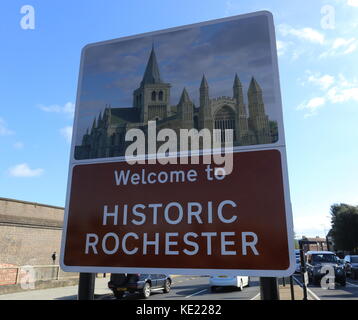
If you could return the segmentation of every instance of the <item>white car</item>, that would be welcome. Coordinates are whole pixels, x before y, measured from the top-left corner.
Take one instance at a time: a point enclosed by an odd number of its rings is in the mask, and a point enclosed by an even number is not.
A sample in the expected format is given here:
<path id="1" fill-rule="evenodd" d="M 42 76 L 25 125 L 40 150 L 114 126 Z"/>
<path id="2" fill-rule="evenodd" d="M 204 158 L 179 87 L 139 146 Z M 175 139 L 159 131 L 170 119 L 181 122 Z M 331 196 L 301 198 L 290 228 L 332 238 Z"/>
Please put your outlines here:
<path id="1" fill-rule="evenodd" d="M 230 276 L 222 274 L 219 275 L 215 275 L 210 277 L 210 282 L 211 290 L 214 291 L 219 287 L 238 287 L 241 292 L 245 286 L 249 286 L 249 277 L 247 276 Z"/>

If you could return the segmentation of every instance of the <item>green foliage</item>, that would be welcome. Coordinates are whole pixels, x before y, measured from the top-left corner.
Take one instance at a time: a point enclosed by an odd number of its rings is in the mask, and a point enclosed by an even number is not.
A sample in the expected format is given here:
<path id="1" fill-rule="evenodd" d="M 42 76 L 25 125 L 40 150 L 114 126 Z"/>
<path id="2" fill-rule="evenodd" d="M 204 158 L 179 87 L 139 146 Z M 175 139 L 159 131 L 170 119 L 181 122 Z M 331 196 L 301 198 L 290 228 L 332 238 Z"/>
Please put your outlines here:
<path id="1" fill-rule="evenodd" d="M 335 204 L 331 206 L 331 210 L 332 236 L 337 250 L 341 250 L 353 252 L 357 252 L 358 248 L 358 206 L 353 206 L 345 204 Z"/>

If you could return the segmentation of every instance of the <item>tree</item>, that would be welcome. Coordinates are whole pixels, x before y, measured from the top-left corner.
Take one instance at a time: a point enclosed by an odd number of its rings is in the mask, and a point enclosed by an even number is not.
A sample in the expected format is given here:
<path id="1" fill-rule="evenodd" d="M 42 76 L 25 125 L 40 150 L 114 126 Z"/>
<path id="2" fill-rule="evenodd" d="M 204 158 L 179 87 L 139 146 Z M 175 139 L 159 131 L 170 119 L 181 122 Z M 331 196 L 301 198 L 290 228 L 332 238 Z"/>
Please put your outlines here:
<path id="1" fill-rule="evenodd" d="M 331 206 L 330 214 L 331 213 L 332 232 L 332 236 L 337 250 L 348 251 L 358 253 L 358 206 L 353 206 L 346 204 L 335 204 Z"/>

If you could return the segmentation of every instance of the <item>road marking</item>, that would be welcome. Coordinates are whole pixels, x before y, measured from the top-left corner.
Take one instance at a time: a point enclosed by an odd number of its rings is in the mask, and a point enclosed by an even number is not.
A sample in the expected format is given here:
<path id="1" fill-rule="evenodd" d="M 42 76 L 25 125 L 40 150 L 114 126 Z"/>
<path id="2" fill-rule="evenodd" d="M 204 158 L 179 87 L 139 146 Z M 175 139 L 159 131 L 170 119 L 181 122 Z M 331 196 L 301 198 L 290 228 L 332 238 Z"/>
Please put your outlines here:
<path id="1" fill-rule="evenodd" d="M 200 291 L 192 294 L 192 295 L 187 296 L 184 298 L 189 298 L 202 292 L 207 291 L 207 289 L 204 289 Z"/>
<path id="2" fill-rule="evenodd" d="M 257 299 L 260 295 L 260 293 L 259 293 L 252 298 L 249 300 L 256 300 L 256 297 Z"/>
<path id="3" fill-rule="evenodd" d="M 310 293 L 313 298 L 317 300 L 321 300 L 315 293 L 306 286 L 307 292 Z M 294 275 L 293 278 L 301 287 L 303 286 L 301 282 L 297 279 L 296 278 Z"/>
<path id="4" fill-rule="evenodd" d="M 345 282 L 352 286 L 357 287 L 358 287 L 358 285 L 348 282 Z"/>

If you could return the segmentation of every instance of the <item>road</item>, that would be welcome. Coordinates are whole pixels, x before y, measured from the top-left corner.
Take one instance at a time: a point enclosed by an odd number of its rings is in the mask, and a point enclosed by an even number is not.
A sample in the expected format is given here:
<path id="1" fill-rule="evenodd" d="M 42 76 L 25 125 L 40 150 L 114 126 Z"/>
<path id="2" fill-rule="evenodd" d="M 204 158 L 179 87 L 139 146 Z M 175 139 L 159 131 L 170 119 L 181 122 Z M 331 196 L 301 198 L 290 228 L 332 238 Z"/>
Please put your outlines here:
<path id="1" fill-rule="evenodd" d="M 257 297 L 259 290 L 259 278 L 250 278 L 250 287 L 244 287 L 243 291 L 236 290 L 232 288 L 221 288 L 215 292 L 211 292 L 209 284 L 209 277 L 205 276 L 174 276 L 171 291 L 167 294 L 163 294 L 159 292 L 153 292 L 147 300 L 184 300 L 188 299 L 203 300 L 249 300 Z M 122 299 L 127 300 L 142 299 L 136 294 L 129 294 Z M 111 295 L 102 298 L 105 299 L 112 299 Z"/>
<path id="2" fill-rule="evenodd" d="M 209 277 L 199 276 L 174 276 L 172 288 L 168 294 L 161 293 L 161 291 L 152 293 L 148 300 L 206 300 L 252 300 L 259 299 L 259 278 L 253 277 L 250 278 L 250 286 L 241 291 L 236 290 L 229 288 L 224 288 L 220 289 L 216 292 L 211 292 L 209 284 Z M 26 290 L 16 293 L 4 295 L 0 295 L 0 300 L 77 300 L 77 286 L 37 290 Z M 308 288 L 310 296 L 317 300 L 335 300 L 350 299 L 358 300 L 358 280 L 347 279 L 347 285 L 343 287 L 337 284 L 335 289 L 329 290 L 321 288 L 318 286 L 309 285 Z M 108 278 L 96 278 L 95 299 L 102 300 L 113 300 L 114 298 L 107 286 Z M 140 295 L 136 294 L 129 294 L 122 299 L 125 300 L 138 300 L 142 299 Z M 296 280 L 301 282 L 301 276 L 295 275 Z"/>
<path id="3" fill-rule="evenodd" d="M 308 287 L 308 292 L 309 290 L 316 300 L 354 300 L 358 300 L 358 280 L 354 280 L 347 278 L 346 286 L 342 286 L 338 284 L 335 284 L 335 289 L 324 289 L 319 286 L 311 285 L 311 283 Z M 299 282 L 303 282 L 302 281 L 301 277 L 296 275 L 295 277 Z"/>
<path id="4" fill-rule="evenodd" d="M 251 278 L 250 287 L 245 287 L 242 292 L 237 290 L 229 289 L 221 289 L 214 293 L 210 292 L 209 277 L 199 276 L 174 276 L 171 290 L 167 295 L 160 292 L 153 292 L 148 300 L 188 300 L 192 299 L 199 300 L 241 300 L 239 299 L 249 300 L 257 297 L 259 290 L 259 278 Z M 77 299 L 78 286 L 67 287 L 37 290 L 25 290 L 21 292 L 10 294 L 0 295 L 0 300 L 73 300 Z M 109 278 L 97 278 L 95 288 L 95 299 L 104 300 L 110 300 L 115 299 L 107 286 Z M 136 294 L 129 294 L 122 299 L 125 300 L 134 300 L 141 299 L 140 295 Z"/>

